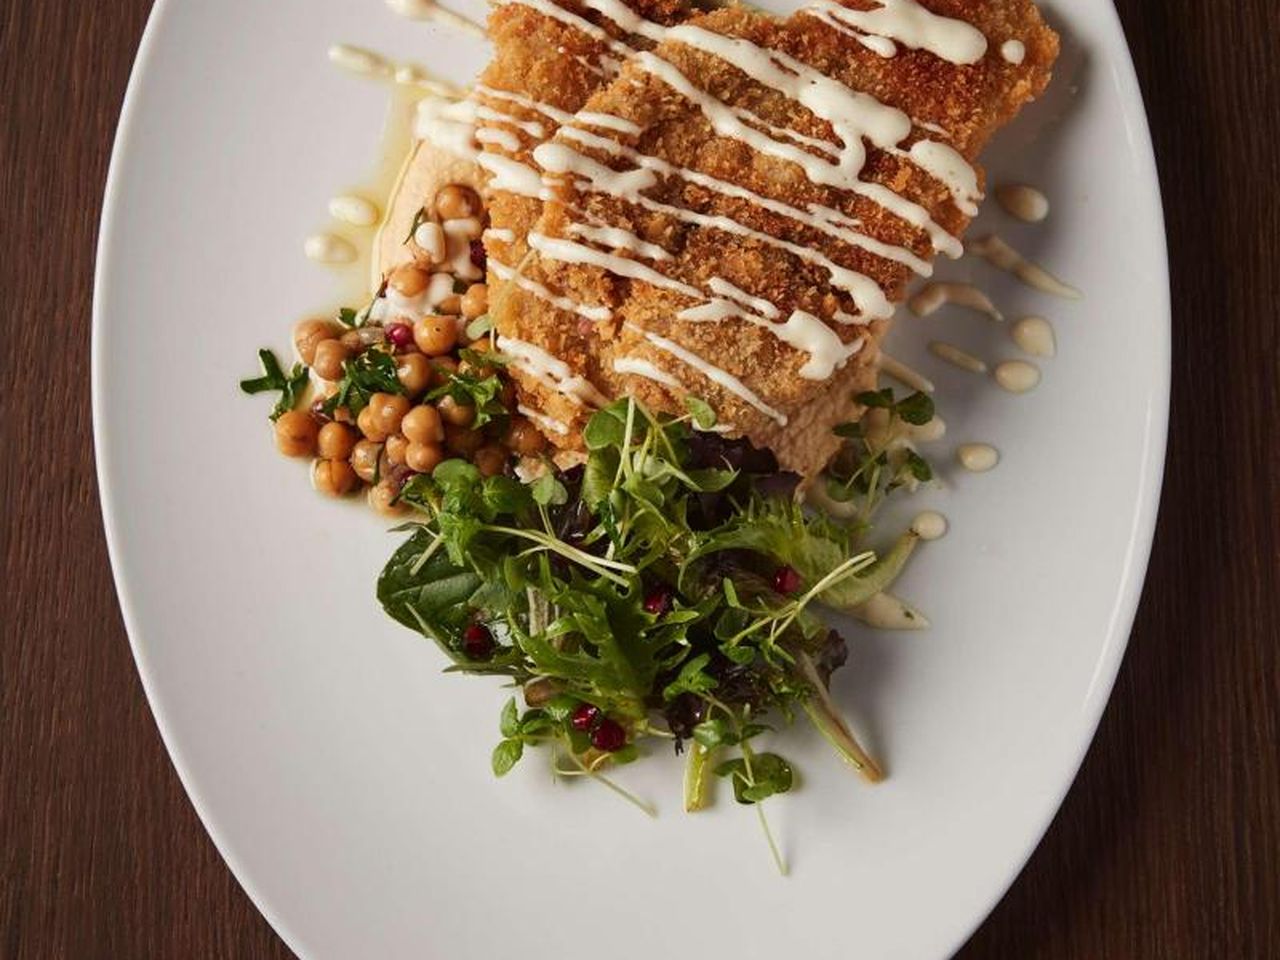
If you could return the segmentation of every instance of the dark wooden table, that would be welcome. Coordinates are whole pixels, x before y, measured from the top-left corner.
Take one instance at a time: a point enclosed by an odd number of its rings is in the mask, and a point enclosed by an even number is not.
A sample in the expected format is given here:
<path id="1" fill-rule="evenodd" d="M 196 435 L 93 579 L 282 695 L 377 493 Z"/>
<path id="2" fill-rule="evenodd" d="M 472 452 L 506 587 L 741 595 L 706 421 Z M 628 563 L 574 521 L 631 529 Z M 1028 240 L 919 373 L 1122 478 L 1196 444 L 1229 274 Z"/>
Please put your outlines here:
<path id="1" fill-rule="evenodd" d="M 1175 362 L 1172 432 L 1161 522 L 1141 612 L 1114 697 L 1079 779 L 1023 876 L 960 956 L 1025 960 L 1272 960 L 1280 956 L 1280 401 L 1280 268 L 1280 7 L 1271 0 L 1119 0 L 1151 113 L 1165 196 L 1173 270 Z M 74 3 L 69 0 L 0 0 L 0 266 L 3 320 L 2 514 L 4 572 L 0 690 L 0 960 L 288 957 L 288 952 L 237 886 L 196 819 L 164 752 L 135 672 L 114 595 L 99 518 L 92 453 L 87 359 L 95 236 L 112 132 L 150 0 Z"/>

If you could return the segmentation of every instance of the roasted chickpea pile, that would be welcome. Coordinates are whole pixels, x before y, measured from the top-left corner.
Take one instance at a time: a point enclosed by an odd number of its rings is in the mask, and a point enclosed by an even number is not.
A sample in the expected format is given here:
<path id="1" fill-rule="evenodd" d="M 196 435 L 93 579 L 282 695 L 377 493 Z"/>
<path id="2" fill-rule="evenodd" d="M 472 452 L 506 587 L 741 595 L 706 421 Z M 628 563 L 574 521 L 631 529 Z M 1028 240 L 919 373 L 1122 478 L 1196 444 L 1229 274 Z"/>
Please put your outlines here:
<path id="1" fill-rule="evenodd" d="M 420 212 L 409 247 L 415 259 L 394 268 L 387 276 L 381 317 L 353 327 L 325 317 L 298 323 L 292 337 L 299 358 L 322 383 L 311 405 L 283 413 L 275 421 L 276 444 L 285 456 L 314 458 L 312 477 L 316 490 L 339 498 L 365 489 L 369 504 L 382 515 L 393 516 L 405 511 L 398 501 L 400 490 L 412 475 L 430 473 L 443 459 L 468 458 L 486 477 L 512 470 L 517 459 L 541 455 L 547 445 L 544 436 L 530 421 L 516 413 L 514 388 L 497 363 L 485 363 L 483 355 L 492 349 L 488 333 L 468 334 L 488 311 L 488 291 L 483 279 L 483 251 L 478 239 L 485 215 L 479 196 L 467 186 L 448 185 Z M 445 390 L 464 381 L 472 384 L 496 376 L 501 414 L 487 406 L 483 424 L 466 390 Z M 366 365 L 394 372 L 393 388 L 357 394 L 349 383 L 363 356 Z M 399 315 L 395 303 L 420 302 L 426 297 L 430 310 L 417 316 Z M 470 265 L 458 271 L 458 246 L 465 241 Z M 432 298 L 428 292 L 444 288 L 448 294 Z"/>

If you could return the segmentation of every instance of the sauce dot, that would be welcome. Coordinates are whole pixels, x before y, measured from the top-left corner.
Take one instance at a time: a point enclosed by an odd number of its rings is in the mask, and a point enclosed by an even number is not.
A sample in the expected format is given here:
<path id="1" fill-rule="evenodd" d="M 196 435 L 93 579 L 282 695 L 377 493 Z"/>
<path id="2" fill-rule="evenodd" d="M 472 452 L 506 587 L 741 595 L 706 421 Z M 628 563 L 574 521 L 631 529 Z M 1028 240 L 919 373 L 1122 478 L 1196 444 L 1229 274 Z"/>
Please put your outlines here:
<path id="1" fill-rule="evenodd" d="M 948 521 L 941 513 L 934 511 L 924 511 L 916 516 L 911 525 L 911 529 L 923 540 L 928 541 L 936 540 L 945 535 L 948 529 Z"/>
<path id="2" fill-rule="evenodd" d="M 377 206 L 365 198 L 355 195 L 342 195 L 331 198 L 328 208 L 330 213 L 336 220 L 356 226 L 363 227 L 373 226 L 378 222 L 380 214 Z"/>
<path id="3" fill-rule="evenodd" d="M 984 443 L 970 443 L 961 445 L 957 450 L 957 460 L 963 468 L 971 472 L 986 472 L 994 468 L 999 462 L 999 452 L 991 445 Z"/>
<path id="4" fill-rule="evenodd" d="M 1019 348 L 1030 355 L 1043 358 L 1053 358 L 1056 354 L 1056 342 L 1053 328 L 1049 321 L 1041 317 L 1032 316 L 1020 319 L 1011 327 L 1010 336 Z"/>
<path id="5" fill-rule="evenodd" d="M 997 365 L 994 371 L 994 377 L 998 385 L 1008 392 L 1018 394 L 1025 393 L 1035 388 L 1040 383 L 1041 375 L 1040 370 L 1033 364 L 1021 360 L 1003 361 Z"/>
<path id="6" fill-rule="evenodd" d="M 355 261 L 357 257 L 357 250 L 353 244 L 341 237 L 330 233 L 312 235 L 306 239 L 304 247 L 305 255 L 314 262 L 326 264 L 346 264 Z"/>
<path id="7" fill-rule="evenodd" d="M 1027 223 L 1039 223 L 1047 218 L 1050 208 L 1049 200 L 1041 191 L 1029 186 L 1018 184 L 1007 184 L 997 187 L 995 193 L 997 201 L 1010 216 Z"/>

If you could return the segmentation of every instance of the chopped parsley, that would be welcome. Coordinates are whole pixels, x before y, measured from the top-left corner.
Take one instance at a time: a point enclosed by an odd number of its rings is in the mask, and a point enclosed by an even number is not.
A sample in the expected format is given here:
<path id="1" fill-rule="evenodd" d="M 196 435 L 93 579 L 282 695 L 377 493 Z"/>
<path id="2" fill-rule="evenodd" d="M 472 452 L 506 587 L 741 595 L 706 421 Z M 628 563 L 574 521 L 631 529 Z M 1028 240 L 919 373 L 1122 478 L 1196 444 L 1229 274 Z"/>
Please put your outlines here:
<path id="1" fill-rule="evenodd" d="M 261 349 L 258 355 L 263 371 L 262 376 L 240 380 L 240 389 L 250 395 L 278 390 L 281 396 L 269 415 L 273 422 L 285 413 L 295 409 L 305 392 L 309 381 L 309 370 L 300 363 L 295 363 L 290 372 L 286 375 L 274 353 L 268 349 Z"/>

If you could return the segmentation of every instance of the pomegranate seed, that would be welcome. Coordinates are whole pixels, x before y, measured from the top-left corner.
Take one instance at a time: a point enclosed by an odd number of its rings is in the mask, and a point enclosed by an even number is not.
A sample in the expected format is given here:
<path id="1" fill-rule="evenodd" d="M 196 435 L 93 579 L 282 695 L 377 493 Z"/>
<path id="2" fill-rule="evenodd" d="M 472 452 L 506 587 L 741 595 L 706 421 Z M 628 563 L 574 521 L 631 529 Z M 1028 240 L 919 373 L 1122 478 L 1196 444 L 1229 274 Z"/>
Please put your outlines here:
<path id="1" fill-rule="evenodd" d="M 463 637 L 463 647 L 466 654 L 471 660 L 486 660 L 492 655 L 495 644 L 491 633 L 487 627 L 478 623 L 473 623 L 464 630 Z"/>
<path id="2" fill-rule="evenodd" d="M 626 745 L 626 732 L 620 724 L 613 720 L 606 718 L 600 722 L 591 735 L 591 743 L 597 749 L 607 752 L 614 752 Z"/>
<path id="3" fill-rule="evenodd" d="M 413 343 L 414 339 L 412 328 L 406 324 L 398 323 L 386 326 L 385 331 L 388 340 L 397 348 L 403 348 L 408 346 Z"/>
<path id="4" fill-rule="evenodd" d="M 485 270 L 487 262 L 487 255 L 482 240 L 475 239 L 470 242 L 470 260 L 478 269 Z"/>
<path id="5" fill-rule="evenodd" d="M 583 702 L 577 707 L 570 716 L 570 722 L 573 728 L 581 732 L 586 732 L 592 729 L 601 717 L 601 711 L 593 704 Z"/>
<path id="6" fill-rule="evenodd" d="M 310 406 L 309 411 L 311 418 L 318 423 L 323 425 L 332 421 L 333 417 L 326 412 L 324 408 L 327 401 L 326 398 L 321 398 L 314 401 Z"/>
<path id="7" fill-rule="evenodd" d="M 672 607 L 672 596 L 670 590 L 661 586 L 650 590 L 644 599 L 643 604 L 645 611 L 656 616 L 665 615 Z"/>
<path id="8" fill-rule="evenodd" d="M 773 589 L 777 592 L 783 594 L 792 594 L 799 590 L 801 583 L 801 578 L 799 574 L 793 567 L 783 565 L 776 570 L 773 577 Z"/>

